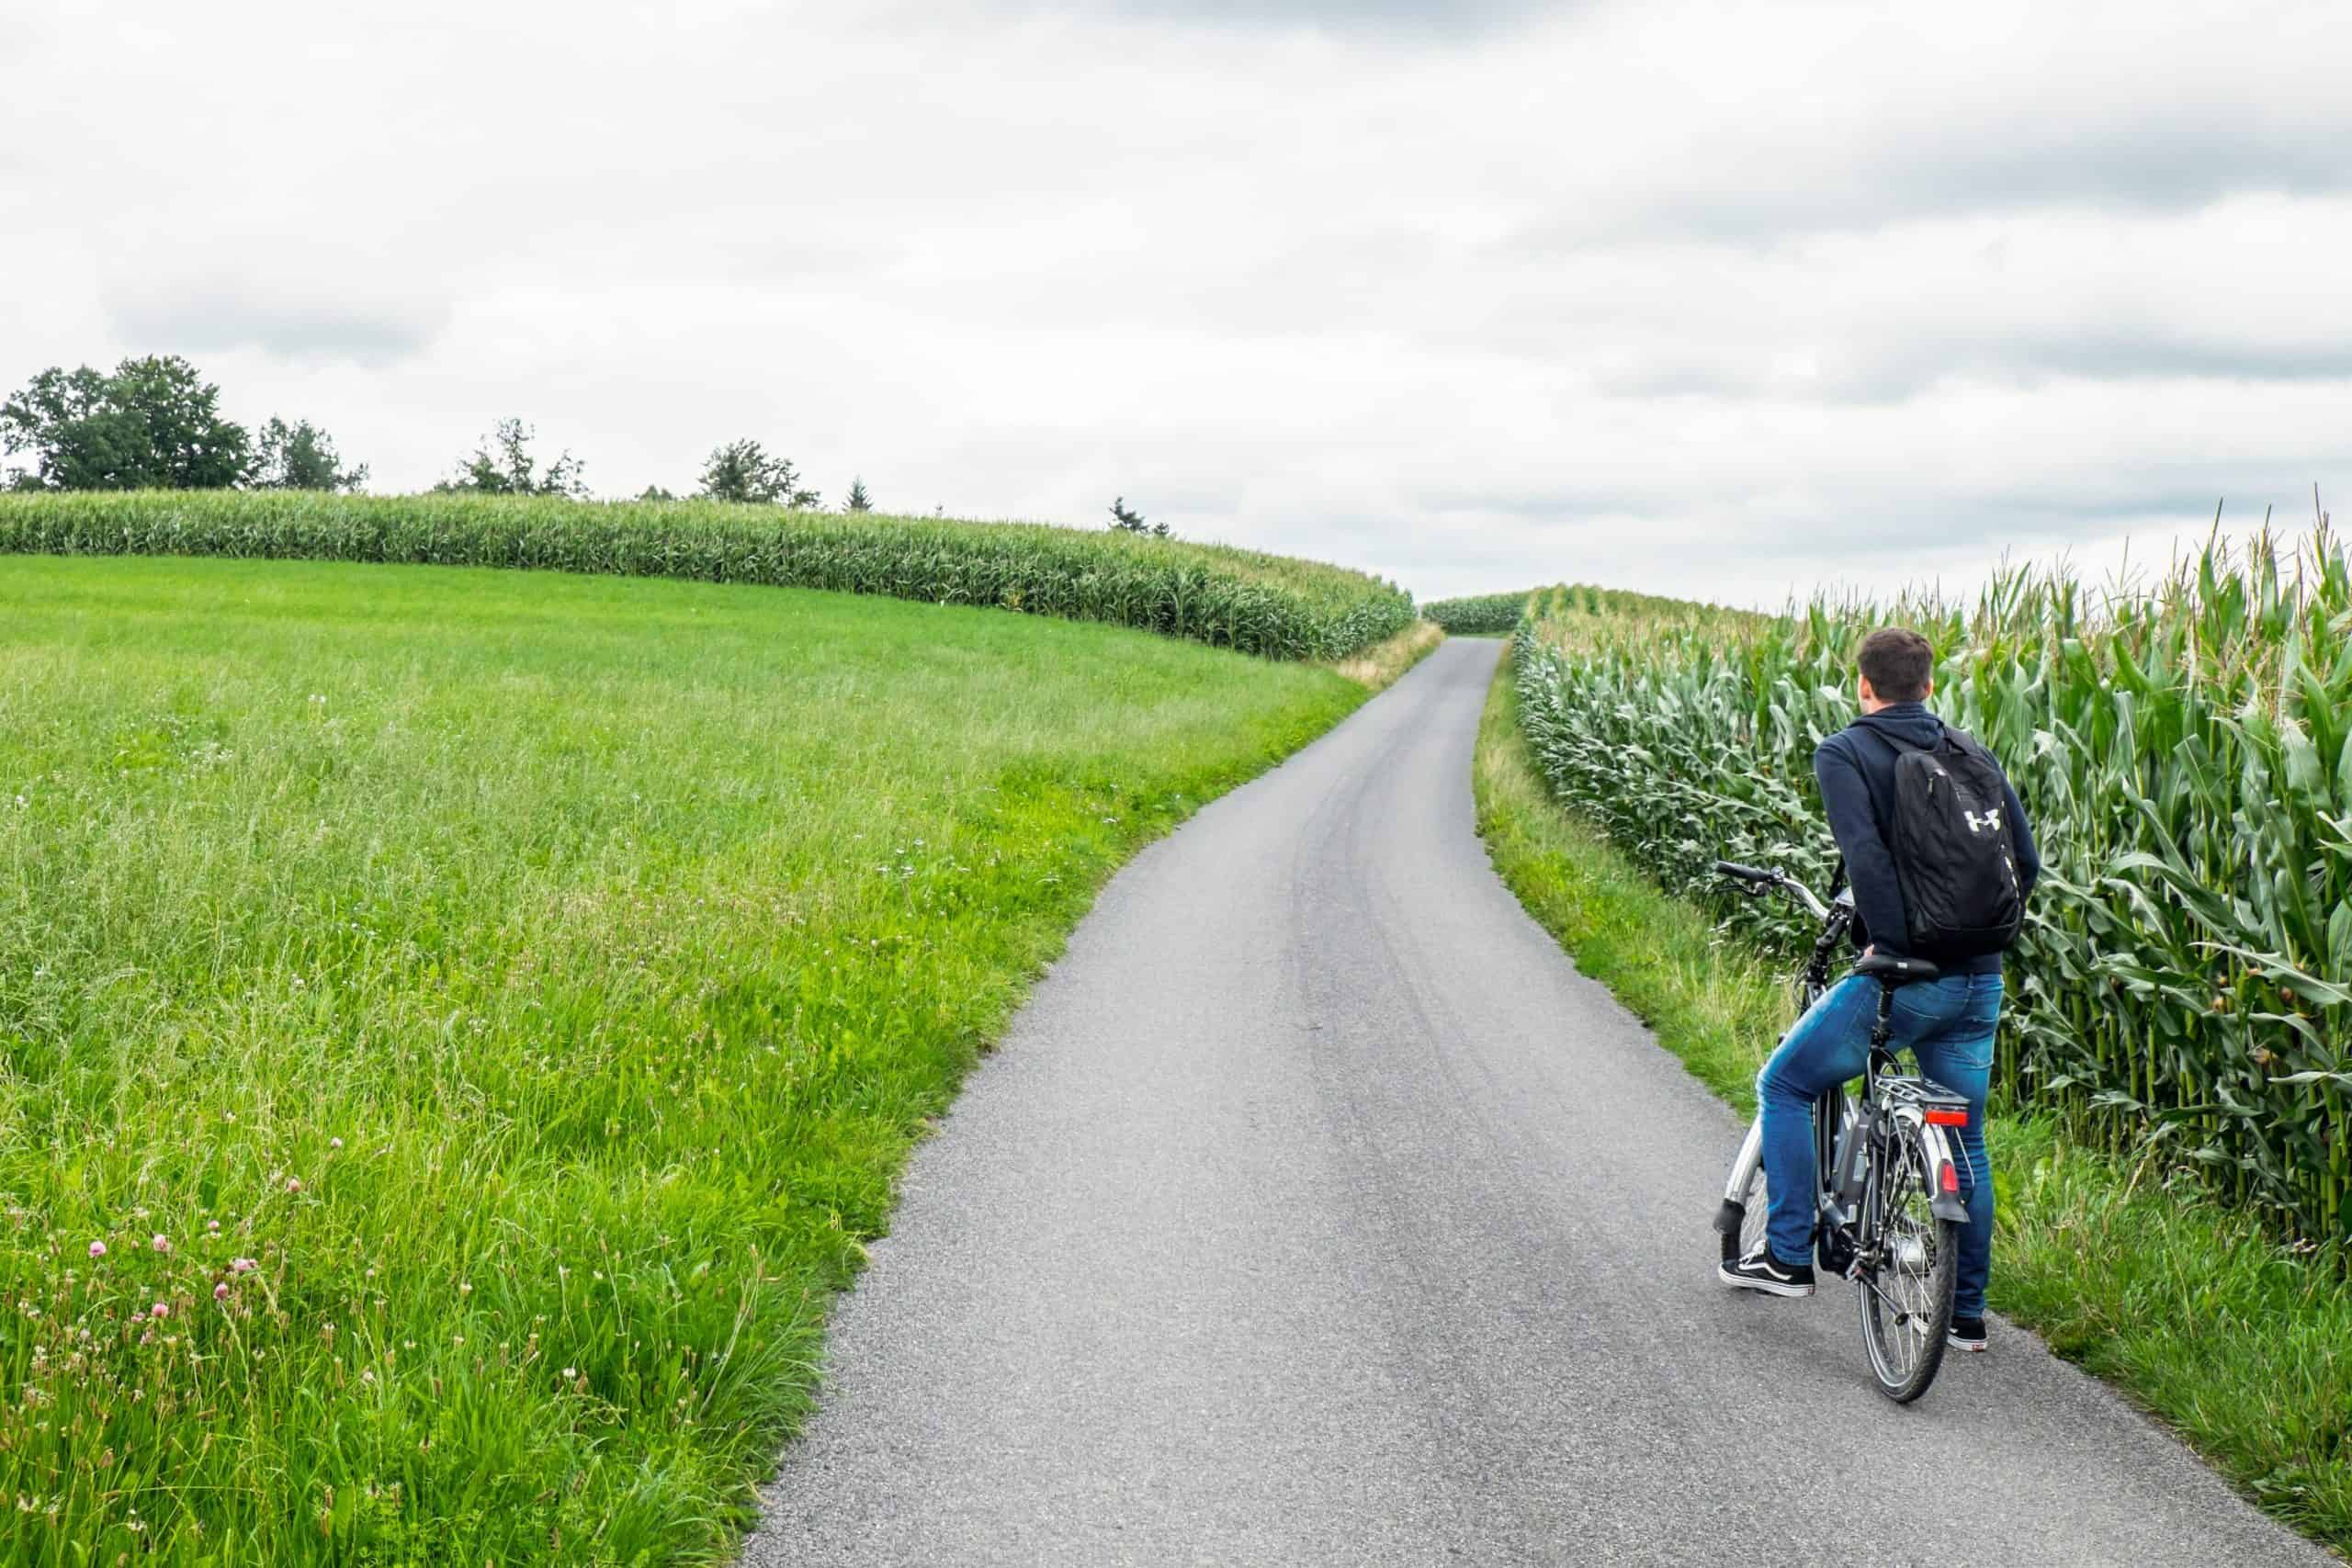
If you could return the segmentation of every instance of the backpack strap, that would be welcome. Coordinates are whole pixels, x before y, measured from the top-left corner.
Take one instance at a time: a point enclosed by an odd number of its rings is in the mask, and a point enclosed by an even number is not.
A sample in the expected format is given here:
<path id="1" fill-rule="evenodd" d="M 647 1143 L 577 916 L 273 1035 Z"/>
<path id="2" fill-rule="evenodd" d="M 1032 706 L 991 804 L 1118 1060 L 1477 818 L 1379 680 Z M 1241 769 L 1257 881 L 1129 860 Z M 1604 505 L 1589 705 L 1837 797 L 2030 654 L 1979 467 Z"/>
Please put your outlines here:
<path id="1" fill-rule="evenodd" d="M 1905 754 L 1933 751 L 1937 747 L 1917 745 L 1900 739 L 1874 726 L 1862 725 L 1859 722 L 1849 728 L 1859 729 L 1869 734 L 1890 747 L 1898 759 Z M 1942 733 L 1943 738 L 1956 733 L 1947 725 Z M 1940 736 L 1938 744 L 1942 744 Z"/>

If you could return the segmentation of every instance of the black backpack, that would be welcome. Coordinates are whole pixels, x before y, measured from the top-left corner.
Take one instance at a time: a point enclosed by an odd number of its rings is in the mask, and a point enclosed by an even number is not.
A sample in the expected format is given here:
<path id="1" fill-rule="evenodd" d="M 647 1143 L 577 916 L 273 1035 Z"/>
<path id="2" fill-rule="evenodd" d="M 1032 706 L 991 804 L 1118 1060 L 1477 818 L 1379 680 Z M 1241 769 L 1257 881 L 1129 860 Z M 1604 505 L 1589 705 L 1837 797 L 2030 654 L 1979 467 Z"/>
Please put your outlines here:
<path id="1" fill-rule="evenodd" d="M 1922 749 L 1874 729 L 1897 750 L 1889 846 L 1905 907 L 1908 952 L 1936 960 L 1972 958 L 2003 952 L 2014 942 L 2022 925 L 2023 901 L 2011 824 L 2007 820 L 2006 776 L 1989 753 L 1968 734 L 1947 727 L 1935 745 Z"/>

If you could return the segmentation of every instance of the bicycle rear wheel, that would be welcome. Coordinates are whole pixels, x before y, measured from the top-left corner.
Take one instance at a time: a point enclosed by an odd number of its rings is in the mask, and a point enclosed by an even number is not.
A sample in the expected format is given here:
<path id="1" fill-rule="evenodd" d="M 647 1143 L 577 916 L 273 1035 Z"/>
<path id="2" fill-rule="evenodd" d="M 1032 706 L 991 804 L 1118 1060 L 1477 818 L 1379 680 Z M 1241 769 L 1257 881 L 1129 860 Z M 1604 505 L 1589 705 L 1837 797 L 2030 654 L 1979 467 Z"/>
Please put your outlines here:
<path id="1" fill-rule="evenodd" d="M 1855 1276 L 1864 1340 L 1882 1392 L 1898 1403 L 1908 1403 L 1923 1395 L 1940 1369 L 1951 1320 L 1958 1257 L 1958 1225 L 1933 1214 L 1934 1175 L 1925 1148 L 1918 1137 L 1905 1134 L 1891 1144 L 1883 1168 L 1874 1174 L 1868 1194 L 1870 1247 Z"/>

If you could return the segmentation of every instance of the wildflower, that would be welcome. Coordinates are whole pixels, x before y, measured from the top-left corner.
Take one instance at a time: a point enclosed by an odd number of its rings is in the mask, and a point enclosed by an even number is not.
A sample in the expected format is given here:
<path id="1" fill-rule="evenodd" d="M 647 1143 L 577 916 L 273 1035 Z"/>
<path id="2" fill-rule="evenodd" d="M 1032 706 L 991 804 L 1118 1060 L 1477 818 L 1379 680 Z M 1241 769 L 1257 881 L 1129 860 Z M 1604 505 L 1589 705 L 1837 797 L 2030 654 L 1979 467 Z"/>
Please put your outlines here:
<path id="1" fill-rule="evenodd" d="M 224 1301 L 231 1295 L 231 1288 L 227 1281 L 223 1280 L 216 1284 L 213 1294 L 216 1301 Z"/>
<path id="2" fill-rule="evenodd" d="M 168 1304 L 157 1301 L 151 1309 L 151 1314 L 153 1318 L 160 1319 L 167 1317 L 169 1314 Z"/>
<path id="3" fill-rule="evenodd" d="M 230 1267 L 232 1273 L 244 1273 L 253 1271 L 257 1269 L 257 1260 L 248 1257 L 234 1258 L 231 1262 Z"/>
<path id="4" fill-rule="evenodd" d="M 340 1150 L 344 1145 L 344 1142 L 338 1135 L 330 1139 L 330 1150 Z"/>
<path id="5" fill-rule="evenodd" d="M 102 1240 L 93 1240 L 89 1247 L 89 1257 L 94 1259 L 105 1257 L 107 1253 L 107 1249 Z"/>
<path id="6" fill-rule="evenodd" d="M 168 1254 L 172 1251 L 172 1245 L 167 1236 L 159 1233 L 153 1235 L 152 1243 L 153 1250 L 158 1253 Z"/>
<path id="7" fill-rule="evenodd" d="M 286 1190 L 290 1194 L 300 1194 L 302 1190 L 302 1182 L 297 1178 L 288 1178 L 286 1182 Z"/>
<path id="8" fill-rule="evenodd" d="M 568 1381 L 574 1379 L 577 1375 L 575 1369 L 567 1366 L 562 1371 L 563 1378 Z"/>

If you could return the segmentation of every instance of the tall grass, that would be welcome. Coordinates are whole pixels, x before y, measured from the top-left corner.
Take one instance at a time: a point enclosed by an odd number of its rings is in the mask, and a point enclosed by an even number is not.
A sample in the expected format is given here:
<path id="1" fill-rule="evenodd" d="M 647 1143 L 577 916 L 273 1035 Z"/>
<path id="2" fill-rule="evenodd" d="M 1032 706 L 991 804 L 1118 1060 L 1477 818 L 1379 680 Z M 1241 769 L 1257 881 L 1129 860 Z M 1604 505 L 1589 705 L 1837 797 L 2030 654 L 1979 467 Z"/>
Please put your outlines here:
<path id="1" fill-rule="evenodd" d="M 1435 601 L 1423 606 L 1422 615 L 1443 628 L 1450 635 L 1507 635 L 1517 626 L 1532 595 L 1531 590 Z"/>
<path id="2" fill-rule="evenodd" d="M 1279 659 L 1329 660 L 1344 658 L 1400 633 L 1416 618 L 1411 597 L 1393 585 L 1345 569 L 1232 548 L 1103 531 L 817 513 L 709 502 L 616 502 L 443 494 L 373 497 L 311 493 L 149 491 L 0 496 L 0 554 L 213 556 L 514 568 L 816 588 L 1112 623 Z"/>
<path id="3" fill-rule="evenodd" d="M 1781 864 L 1820 884 L 1835 852 L 1820 818 L 1809 761 L 1820 739 L 1855 716 L 1852 656 L 1861 635 L 1882 623 L 1916 625 L 1939 649 L 1935 706 L 2003 756 L 2033 817 L 2048 869 L 2017 954 L 1996 1081 L 2119 1150 L 2151 1151 L 2312 1242 L 2352 1239 L 2352 563 L 2325 525 L 2297 547 L 2266 536 L 2235 551 L 2217 539 L 2155 582 L 2093 593 L 2064 572 L 2007 570 L 1971 604 L 1915 595 L 1888 604 L 1824 601 L 1777 617 L 1556 590 L 1518 637 L 1521 713 L 1549 784 L 1670 886 L 1710 898 L 1724 918 L 1774 941 L 1794 941 L 1798 918 L 1773 905 L 1727 900 L 1704 874 L 1717 854 Z"/>
<path id="4" fill-rule="evenodd" d="M 1110 628 L 818 593 L 662 581 L 314 563 L 0 558 L 0 1562 L 17 1565 L 653 1564 L 719 1560 L 809 1388 L 825 1304 L 886 1222 L 899 1163 L 1116 863 L 1198 804 L 1320 732 L 1365 696 L 1338 674 Z"/>

